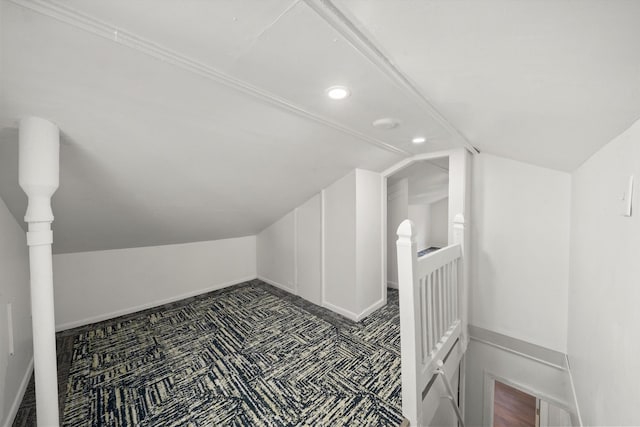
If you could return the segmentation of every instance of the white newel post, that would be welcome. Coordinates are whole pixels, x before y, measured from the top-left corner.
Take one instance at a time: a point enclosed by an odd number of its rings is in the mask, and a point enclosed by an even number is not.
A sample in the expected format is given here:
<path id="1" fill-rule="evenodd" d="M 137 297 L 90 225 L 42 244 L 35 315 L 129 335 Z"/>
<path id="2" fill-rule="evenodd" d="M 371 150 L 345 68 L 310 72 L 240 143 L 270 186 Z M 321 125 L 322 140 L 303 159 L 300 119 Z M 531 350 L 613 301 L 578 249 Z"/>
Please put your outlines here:
<path id="1" fill-rule="evenodd" d="M 422 365 L 420 326 L 420 319 L 415 316 L 420 313 L 420 301 L 419 288 L 415 285 L 417 278 L 417 247 L 415 235 L 415 225 L 408 219 L 402 222 L 397 230 L 398 239 L 397 244 L 398 274 L 399 299 L 401 332 L 401 374 L 402 396 L 402 413 L 409 421 L 412 426 L 419 426 L 422 420 L 422 392 L 419 380 L 420 373 L 418 367 Z"/>
<path id="2" fill-rule="evenodd" d="M 31 299 L 37 420 L 39 426 L 59 426 L 54 304 L 52 264 L 52 237 L 51 224 L 54 218 L 51 207 L 51 198 L 59 184 L 59 130 L 55 125 L 44 119 L 29 117 L 21 120 L 19 130 L 19 184 L 28 197 L 28 207 L 24 219 L 28 223 L 27 242 L 29 247 L 30 265 Z"/>

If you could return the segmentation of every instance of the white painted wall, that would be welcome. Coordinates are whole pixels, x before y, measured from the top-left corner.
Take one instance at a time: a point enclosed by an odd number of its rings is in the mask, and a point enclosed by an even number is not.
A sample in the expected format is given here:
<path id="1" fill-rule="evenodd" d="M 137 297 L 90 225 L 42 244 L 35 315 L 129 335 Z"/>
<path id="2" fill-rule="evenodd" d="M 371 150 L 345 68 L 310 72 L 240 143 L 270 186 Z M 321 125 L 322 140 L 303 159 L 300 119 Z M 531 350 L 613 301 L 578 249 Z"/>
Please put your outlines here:
<path id="1" fill-rule="evenodd" d="M 299 296 L 318 305 L 322 305 L 322 216 L 321 195 L 317 194 L 304 204 L 296 209 L 296 252 L 295 256 L 296 262 L 296 279 L 298 294 Z"/>
<path id="2" fill-rule="evenodd" d="M 470 291 L 470 323 L 494 331 L 561 352 L 566 352 L 566 341 L 569 245 L 570 190 L 571 186 L 569 174 L 486 154 L 474 156 L 473 169 L 472 248 L 471 260 L 472 268 Z"/>
<path id="3" fill-rule="evenodd" d="M 575 171 L 572 176 L 571 253 L 568 335 L 568 352 L 584 425 L 640 425 L 638 398 L 640 394 L 640 364 L 637 359 L 640 352 L 640 311 L 638 307 L 640 298 L 640 190 L 640 122 L 636 122 L 632 127 L 600 150 Z M 621 195 L 625 190 L 627 179 L 632 173 L 635 177 L 633 217 L 620 216 Z"/>
<path id="4" fill-rule="evenodd" d="M 466 399 L 465 416 L 466 424 L 470 426 L 481 426 L 490 425 L 489 419 L 492 408 L 489 404 L 491 395 L 489 385 L 493 377 L 504 380 L 538 397 L 544 397 L 547 401 L 559 403 L 563 407 L 572 407 L 571 397 L 571 388 L 567 372 L 563 369 L 546 364 L 485 343 L 476 341 L 472 339 L 469 344 L 466 356 Z"/>
<path id="5" fill-rule="evenodd" d="M 431 218 L 430 220 L 431 210 L 429 204 L 408 205 L 408 218 L 414 223 L 415 227 L 417 247 L 418 251 L 428 248 L 429 246 L 428 240 L 430 231 Z M 392 254 L 391 251 L 391 246 L 388 238 L 388 263 L 390 263 Z M 396 234 L 397 226 L 393 231 L 395 239 L 393 239 L 393 247 L 395 251 L 397 236 Z M 393 256 L 396 256 L 394 265 L 394 269 L 397 264 L 397 255 L 394 251 Z M 390 228 L 388 227 L 388 233 Z"/>
<path id="6" fill-rule="evenodd" d="M 257 235 L 257 274 L 259 278 L 273 285 L 284 289 L 295 294 L 296 293 L 295 278 L 295 214 L 293 211 L 288 213 L 283 217 Z"/>
<path id="7" fill-rule="evenodd" d="M 318 305 L 322 305 L 322 214 L 321 195 L 317 194 L 303 204 L 287 214 L 282 218 L 262 231 L 257 236 L 257 275 L 261 280 L 300 296 Z"/>
<path id="8" fill-rule="evenodd" d="M 386 295 L 383 291 L 381 258 L 382 222 L 382 179 L 380 174 L 357 168 L 261 232 L 257 237 L 257 275 L 263 280 L 348 317 L 357 320 L 384 304 Z"/>
<path id="9" fill-rule="evenodd" d="M 449 200 L 446 198 L 430 204 L 429 207 L 430 212 L 429 216 L 430 218 L 428 240 L 429 246 L 444 248 L 448 245 L 449 215 L 448 210 Z"/>
<path id="10" fill-rule="evenodd" d="M 328 304 L 334 309 L 339 308 L 351 313 L 358 313 L 358 306 L 356 288 L 356 171 L 354 170 L 328 187 L 324 191 L 324 265 L 324 299 L 323 304 Z"/>
<path id="11" fill-rule="evenodd" d="M 401 222 L 409 217 L 408 192 L 408 179 L 405 178 L 395 183 L 388 184 L 387 193 L 387 274 L 386 282 L 397 289 L 398 283 L 397 254 L 397 248 L 396 244 L 397 238 L 397 229 Z"/>
<path id="12" fill-rule="evenodd" d="M 448 224 L 448 237 L 447 242 L 453 242 L 453 222 L 456 215 L 463 214 L 466 221 L 473 221 L 473 214 L 471 211 L 471 198 L 472 193 L 475 189 L 472 185 L 472 178 L 473 160 L 479 156 L 472 156 L 466 149 L 456 149 L 450 151 L 449 160 L 449 186 L 448 197 L 449 201 L 448 212 L 449 219 Z M 468 260 L 469 252 L 470 233 L 466 233 L 465 238 L 465 255 Z"/>
<path id="13" fill-rule="evenodd" d="M 53 255 L 57 329 L 66 329 L 159 305 L 252 279 L 256 277 L 256 236 L 184 244 Z"/>
<path id="14" fill-rule="evenodd" d="M 33 352 L 30 307 L 28 250 L 26 244 L 26 235 L 10 213 L 2 199 L 0 199 L 0 425 L 10 425 L 17 411 L 31 373 Z M 12 303 L 13 323 L 14 355 L 9 355 L 9 336 L 7 310 L 7 303 Z"/>
<path id="15" fill-rule="evenodd" d="M 356 277 L 357 299 L 358 308 L 356 312 L 361 315 L 374 307 L 380 307 L 386 300 L 386 284 L 382 284 L 381 279 L 383 271 L 381 267 L 382 251 L 380 243 L 382 239 L 382 190 L 383 180 L 379 173 L 358 169 L 356 169 L 356 234 L 355 238 L 356 252 Z"/>

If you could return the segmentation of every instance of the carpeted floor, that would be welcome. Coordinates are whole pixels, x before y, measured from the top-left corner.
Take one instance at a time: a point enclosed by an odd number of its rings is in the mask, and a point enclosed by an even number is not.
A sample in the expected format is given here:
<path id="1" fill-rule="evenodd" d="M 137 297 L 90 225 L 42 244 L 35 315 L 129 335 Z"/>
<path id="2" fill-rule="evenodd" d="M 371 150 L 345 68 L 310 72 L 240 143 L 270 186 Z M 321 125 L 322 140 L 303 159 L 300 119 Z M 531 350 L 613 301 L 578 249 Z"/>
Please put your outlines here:
<path id="1" fill-rule="evenodd" d="M 398 298 L 397 291 L 389 290 L 388 305 L 360 322 L 356 323 L 257 280 L 253 281 L 153 309 L 65 332 L 58 336 L 59 353 L 59 374 L 67 392 L 61 394 L 61 408 L 64 426 L 333 426 L 398 426 L 402 422 L 400 395 L 400 349 Z M 35 425 L 33 397 L 26 396 L 13 426 Z"/>

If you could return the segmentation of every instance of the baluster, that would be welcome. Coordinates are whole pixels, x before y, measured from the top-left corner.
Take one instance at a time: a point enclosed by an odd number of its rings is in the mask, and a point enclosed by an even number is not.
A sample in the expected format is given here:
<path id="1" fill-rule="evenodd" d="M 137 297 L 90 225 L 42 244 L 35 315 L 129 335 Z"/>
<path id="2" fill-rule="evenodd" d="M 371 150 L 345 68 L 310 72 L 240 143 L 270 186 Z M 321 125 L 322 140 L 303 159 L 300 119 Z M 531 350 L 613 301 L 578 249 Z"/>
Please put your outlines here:
<path id="1" fill-rule="evenodd" d="M 448 329 L 447 316 L 447 276 L 446 265 L 441 266 L 442 274 L 442 335 L 444 335 Z"/>
<path id="2" fill-rule="evenodd" d="M 420 306 L 421 328 L 421 332 L 420 336 L 422 337 L 421 343 L 422 353 L 422 363 L 424 364 L 429 353 L 428 344 L 428 327 L 427 323 L 428 307 L 426 298 L 427 288 L 426 290 L 427 281 L 427 277 L 422 277 L 424 278 L 420 278 Z"/>
<path id="3" fill-rule="evenodd" d="M 427 285 L 427 304 L 428 326 L 428 332 L 429 354 L 432 352 L 435 346 L 435 317 L 434 312 L 435 308 L 434 299 L 434 273 L 432 272 L 427 275 L 428 280 Z"/>
<path id="4" fill-rule="evenodd" d="M 444 318 L 444 272 L 442 267 L 438 267 L 439 285 L 439 324 L 440 328 L 439 333 L 439 339 L 440 341 L 445 332 Z"/>
<path id="5" fill-rule="evenodd" d="M 450 309 L 449 316 L 449 325 L 456 321 L 456 313 L 455 315 L 456 307 L 456 297 L 454 289 L 456 283 L 453 277 L 453 271 L 455 268 L 456 261 L 454 260 L 449 263 L 449 311 Z"/>
<path id="6" fill-rule="evenodd" d="M 459 261 L 460 260 L 456 259 L 453 264 L 453 274 L 454 280 L 453 280 L 454 302 L 454 320 L 459 320 L 458 307 L 459 303 L 458 296 L 458 285 L 459 287 L 458 278 L 458 266 Z"/>
<path id="7" fill-rule="evenodd" d="M 445 293 L 446 301 L 445 305 L 446 309 L 445 318 L 445 328 L 447 332 L 451 324 L 451 282 L 450 267 L 450 263 L 448 263 L 444 266 L 446 279 L 445 282 Z"/>
<path id="8" fill-rule="evenodd" d="M 437 307 L 438 303 L 437 296 L 437 284 L 438 282 L 437 271 L 432 272 L 432 282 L 433 280 L 432 287 L 433 307 L 432 311 L 433 317 L 433 325 L 434 323 L 433 332 L 434 333 L 433 337 L 434 351 L 436 347 L 438 342 L 438 318 Z"/>

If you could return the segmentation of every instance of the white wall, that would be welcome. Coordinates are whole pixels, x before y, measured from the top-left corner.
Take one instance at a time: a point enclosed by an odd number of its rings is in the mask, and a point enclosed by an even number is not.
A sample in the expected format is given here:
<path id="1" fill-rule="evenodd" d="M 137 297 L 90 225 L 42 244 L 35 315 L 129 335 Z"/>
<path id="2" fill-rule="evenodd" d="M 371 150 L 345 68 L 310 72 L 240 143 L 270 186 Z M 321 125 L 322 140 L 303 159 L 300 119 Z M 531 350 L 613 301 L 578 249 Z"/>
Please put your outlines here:
<path id="1" fill-rule="evenodd" d="M 383 283 L 382 247 L 382 179 L 380 174 L 357 168 L 261 232 L 257 237 L 258 277 L 272 284 L 355 320 L 361 319 L 386 302 L 386 289 Z"/>
<path id="2" fill-rule="evenodd" d="M 397 288 L 398 284 L 397 253 L 397 229 L 402 221 L 410 217 L 410 212 L 408 202 L 408 179 L 402 179 L 395 183 L 388 185 L 387 190 L 387 274 L 386 281 L 391 286 Z"/>
<path id="3" fill-rule="evenodd" d="M 340 308 L 352 313 L 358 313 L 358 307 L 356 290 L 356 172 L 355 170 L 328 187 L 324 191 L 324 258 L 325 271 L 324 282 L 324 304 L 329 304 L 333 309 Z"/>
<path id="4" fill-rule="evenodd" d="M 382 253 L 381 243 L 382 239 L 382 190 L 383 180 L 379 173 L 358 169 L 356 173 L 356 234 L 355 238 L 356 250 L 356 277 L 357 299 L 358 308 L 356 312 L 361 315 L 374 307 L 380 307 L 386 300 L 386 282 L 383 287 L 381 280 L 383 270 L 381 265 Z"/>
<path id="5" fill-rule="evenodd" d="M 453 242 L 453 224 L 455 217 L 459 214 L 463 214 L 466 222 L 473 221 L 473 215 L 471 211 L 471 204 L 472 192 L 476 190 L 472 185 L 472 178 L 473 161 L 479 156 L 472 156 L 466 149 L 457 149 L 451 151 L 449 157 L 449 186 L 448 197 L 449 201 L 448 212 L 449 218 L 448 237 L 447 242 Z M 465 238 L 465 256 L 469 258 L 468 250 L 469 252 L 470 233 L 466 233 Z"/>
<path id="6" fill-rule="evenodd" d="M 417 250 L 419 251 L 429 247 L 428 239 L 429 241 L 431 219 L 430 218 L 431 210 L 429 204 L 408 205 L 408 218 L 414 223 L 416 236 Z M 392 254 L 391 251 L 392 245 L 394 249 L 393 255 L 396 256 L 395 261 L 393 264 L 394 268 L 397 266 L 397 255 L 395 251 L 397 238 L 396 232 L 397 230 L 397 226 L 393 231 L 394 239 L 388 239 L 388 263 L 390 262 Z M 392 240 L 393 245 L 389 244 L 389 240 Z M 447 231 L 445 227 L 445 233 Z"/>
<path id="7" fill-rule="evenodd" d="M 449 202 L 448 198 L 429 204 L 430 216 L 428 242 L 430 246 L 442 248 L 448 245 L 449 218 L 448 209 Z"/>
<path id="8" fill-rule="evenodd" d="M 566 339 L 569 250 L 570 178 L 568 174 L 486 154 L 474 156 L 473 168 L 472 241 L 470 299 L 470 318 L 469 323 L 551 349 L 566 353 Z"/>
<path id="9" fill-rule="evenodd" d="M 322 305 L 322 212 L 321 195 L 317 194 L 295 211 L 296 217 L 296 252 L 295 256 L 296 264 L 296 283 L 299 296 L 318 305 Z"/>
<path id="10" fill-rule="evenodd" d="M 255 278 L 256 274 L 256 236 L 238 238 L 185 244 L 54 255 L 53 259 L 55 299 L 56 303 L 56 325 L 59 330 L 94 322 L 195 295 Z"/>
<path id="11" fill-rule="evenodd" d="M 318 305 L 322 305 L 322 201 L 321 194 L 317 194 L 306 202 L 287 214 L 282 218 L 259 233 L 257 237 L 257 275 L 262 280 L 308 300 Z"/>
<path id="12" fill-rule="evenodd" d="M 3 200 L 0 198 L 0 425 L 10 425 L 17 411 L 31 373 L 33 352 L 32 341 L 28 252 L 25 234 L 8 210 Z M 9 355 L 9 337 L 7 303 L 12 303 L 13 321 L 14 355 Z"/>
<path id="13" fill-rule="evenodd" d="M 585 425 L 640 425 L 638 402 L 640 394 L 640 325 L 640 190 L 640 122 L 636 122 L 633 126 L 594 155 L 573 174 L 571 228 L 571 275 L 569 299 L 568 351 L 582 417 Z M 620 213 L 620 199 L 630 174 L 635 176 L 633 217 L 623 217 Z"/>
<path id="14" fill-rule="evenodd" d="M 293 211 L 287 214 L 279 220 L 258 234 L 257 239 L 257 274 L 259 278 L 271 284 L 296 294 L 295 277 L 295 215 Z"/>

